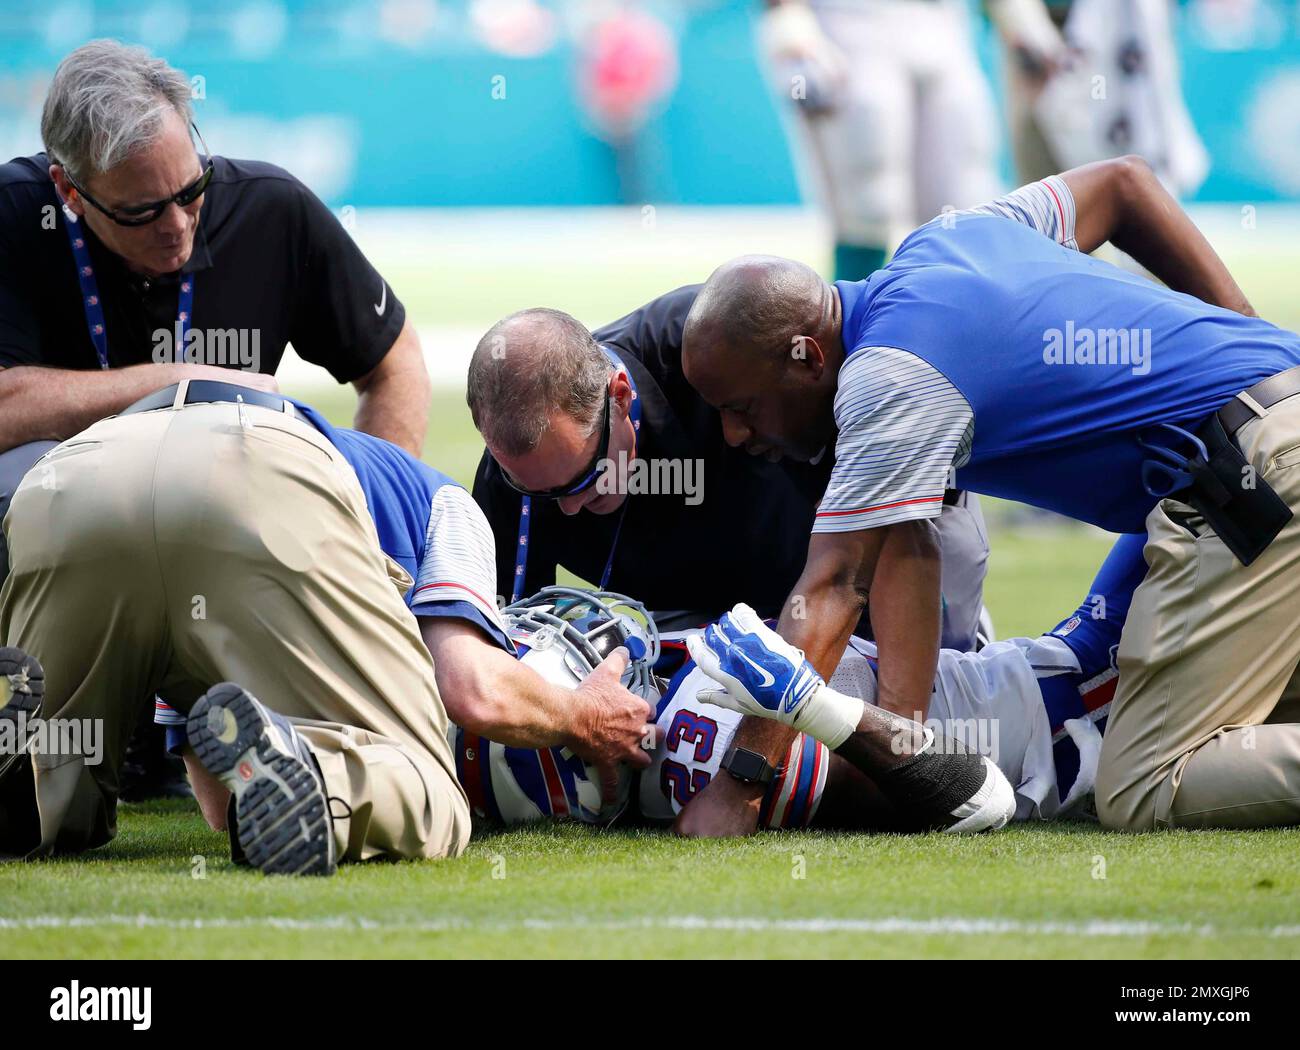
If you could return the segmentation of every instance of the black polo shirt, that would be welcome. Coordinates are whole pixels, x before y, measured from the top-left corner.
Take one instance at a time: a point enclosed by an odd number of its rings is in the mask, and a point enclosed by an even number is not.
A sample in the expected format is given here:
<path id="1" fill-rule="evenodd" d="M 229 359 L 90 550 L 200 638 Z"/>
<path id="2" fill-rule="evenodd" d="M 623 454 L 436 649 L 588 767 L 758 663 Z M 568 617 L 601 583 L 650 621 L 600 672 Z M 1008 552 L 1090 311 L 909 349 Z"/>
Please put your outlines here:
<path id="1" fill-rule="evenodd" d="M 673 291 L 594 333 L 598 342 L 615 352 L 628 367 L 643 410 L 637 456 L 703 460 L 702 502 L 688 506 L 681 494 L 630 494 L 608 586 L 659 610 L 687 610 L 712 616 L 744 600 L 765 615 L 776 615 L 804 567 L 816 502 L 823 494 L 832 464 L 773 464 L 724 443 L 719 413 L 702 400 L 681 374 L 681 350 L 683 325 L 700 286 L 692 285 Z M 620 512 L 600 516 L 584 510 L 568 518 L 552 500 L 533 499 L 524 595 L 555 582 L 557 565 L 596 585 L 600 582 L 614 539 Z M 499 593 L 509 598 L 513 586 L 521 497 L 505 483 L 494 460 L 485 451 L 472 492 L 488 518 L 495 538 Z"/>
<path id="2" fill-rule="evenodd" d="M 302 358 L 325 368 L 340 382 L 352 381 L 373 369 L 392 346 L 405 321 L 404 309 L 334 215 L 311 191 L 287 172 L 268 163 L 217 158 L 201 211 L 193 252 L 183 271 L 195 279 L 191 328 L 221 335 L 206 339 L 203 363 L 241 366 L 227 333 L 243 336 L 246 362 L 257 348 L 257 371 L 274 374 L 289 341 Z M 40 154 L 0 165 L 0 367 L 35 364 L 59 368 L 92 369 L 99 364 L 88 330 L 74 259 L 46 157 Z M 177 319 L 180 275 L 148 279 L 131 272 L 83 224 L 104 312 L 110 366 L 153 363 L 158 329 L 172 330 Z"/>

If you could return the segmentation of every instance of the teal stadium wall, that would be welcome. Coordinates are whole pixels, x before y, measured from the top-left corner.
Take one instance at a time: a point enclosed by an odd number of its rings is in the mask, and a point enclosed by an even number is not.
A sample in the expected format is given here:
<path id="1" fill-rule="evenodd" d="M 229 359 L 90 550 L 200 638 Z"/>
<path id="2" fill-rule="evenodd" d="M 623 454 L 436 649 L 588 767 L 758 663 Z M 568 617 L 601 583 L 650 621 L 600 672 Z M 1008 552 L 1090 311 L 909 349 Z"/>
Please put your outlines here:
<path id="1" fill-rule="evenodd" d="M 612 148 L 591 132 L 577 98 L 572 37 L 563 29 L 573 12 L 552 5 L 560 29 L 552 49 L 534 58 L 508 58 L 489 50 L 476 36 L 468 3 L 418 0 L 231 0 L 203 3 L 186 0 L 5 0 L 0 7 L 0 149 L 7 157 L 37 149 L 39 102 L 53 67 L 67 50 L 94 36 L 114 36 L 143 43 L 201 81 L 203 97 L 196 101 L 200 127 L 216 152 L 276 160 L 300 174 L 333 206 L 452 206 L 609 205 L 631 201 L 704 205 L 793 204 L 799 194 L 774 102 L 756 66 L 751 29 L 759 0 L 646 5 L 672 29 L 680 48 L 680 77 L 676 90 L 633 143 L 635 186 L 628 192 Z M 1263 201 L 1300 198 L 1300 10 L 1293 4 L 1261 4 L 1248 31 L 1234 42 L 1209 30 L 1213 1 L 1179 7 L 1179 32 L 1185 84 L 1194 118 L 1213 156 L 1213 168 L 1197 199 Z M 986 23 L 976 18 L 982 56 L 995 84 L 997 57 Z M 493 76 L 505 76 L 506 99 L 493 99 Z"/>

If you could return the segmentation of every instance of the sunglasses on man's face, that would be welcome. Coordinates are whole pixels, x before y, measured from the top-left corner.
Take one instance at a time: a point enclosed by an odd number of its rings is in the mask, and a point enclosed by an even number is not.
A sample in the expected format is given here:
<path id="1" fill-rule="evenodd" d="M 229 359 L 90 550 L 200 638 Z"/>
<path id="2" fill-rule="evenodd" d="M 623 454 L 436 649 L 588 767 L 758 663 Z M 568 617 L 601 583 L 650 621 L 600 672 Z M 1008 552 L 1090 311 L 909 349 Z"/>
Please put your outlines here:
<path id="1" fill-rule="evenodd" d="M 556 499 L 580 494 L 596 483 L 601 471 L 601 464 L 607 457 L 612 431 L 612 421 L 611 410 L 612 396 L 607 394 L 601 429 L 601 438 L 595 454 L 584 469 L 569 483 L 551 488 L 539 490 L 528 489 L 513 479 L 505 469 L 498 464 L 504 479 L 511 488 L 523 495 L 531 497 Z"/>
<path id="2" fill-rule="evenodd" d="M 205 163 L 204 169 L 195 180 L 170 197 L 159 201 L 113 210 L 102 205 L 74 180 L 64 166 L 64 174 L 68 181 L 83 199 L 116 224 L 125 227 L 137 227 L 147 225 L 159 219 L 173 202 L 181 208 L 188 207 L 205 192 L 211 180 L 214 169 L 213 161 L 199 132 L 196 125 L 191 125 L 203 148 Z"/>

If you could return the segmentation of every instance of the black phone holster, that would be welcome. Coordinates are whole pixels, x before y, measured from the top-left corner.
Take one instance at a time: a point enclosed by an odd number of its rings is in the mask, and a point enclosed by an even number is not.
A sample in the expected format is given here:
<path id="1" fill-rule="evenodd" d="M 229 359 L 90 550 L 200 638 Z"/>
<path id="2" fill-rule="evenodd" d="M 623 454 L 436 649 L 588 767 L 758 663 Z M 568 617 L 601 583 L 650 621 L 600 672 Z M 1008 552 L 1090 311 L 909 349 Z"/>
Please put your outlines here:
<path id="1" fill-rule="evenodd" d="M 1227 431 L 1216 411 L 1199 429 L 1197 435 L 1206 447 L 1206 458 L 1198 454 L 1186 463 L 1193 479 L 1191 486 L 1176 496 L 1194 507 L 1242 565 L 1247 567 L 1260 555 L 1293 517 L 1293 512 L 1246 458 Z"/>

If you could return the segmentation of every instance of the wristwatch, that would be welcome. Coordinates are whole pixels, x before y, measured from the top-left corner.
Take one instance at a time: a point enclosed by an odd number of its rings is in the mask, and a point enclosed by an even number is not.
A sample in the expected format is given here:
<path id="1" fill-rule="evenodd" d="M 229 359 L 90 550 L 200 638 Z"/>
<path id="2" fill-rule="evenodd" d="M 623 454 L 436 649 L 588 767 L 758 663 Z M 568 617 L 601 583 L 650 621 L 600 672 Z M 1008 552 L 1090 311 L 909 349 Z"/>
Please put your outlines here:
<path id="1" fill-rule="evenodd" d="M 743 782 L 766 785 L 772 781 L 775 771 L 765 757 L 755 752 L 737 747 L 733 742 L 721 761 L 721 768 L 725 770 L 733 777 Z"/>

